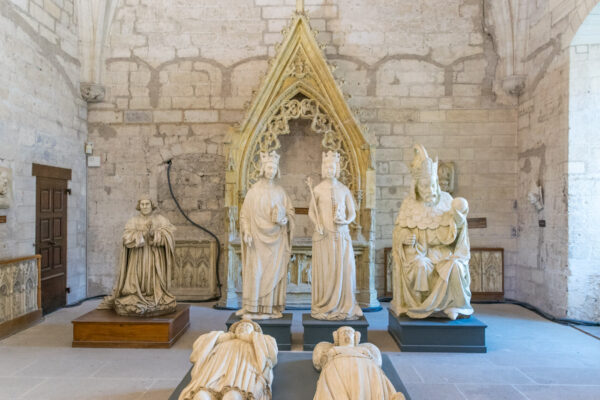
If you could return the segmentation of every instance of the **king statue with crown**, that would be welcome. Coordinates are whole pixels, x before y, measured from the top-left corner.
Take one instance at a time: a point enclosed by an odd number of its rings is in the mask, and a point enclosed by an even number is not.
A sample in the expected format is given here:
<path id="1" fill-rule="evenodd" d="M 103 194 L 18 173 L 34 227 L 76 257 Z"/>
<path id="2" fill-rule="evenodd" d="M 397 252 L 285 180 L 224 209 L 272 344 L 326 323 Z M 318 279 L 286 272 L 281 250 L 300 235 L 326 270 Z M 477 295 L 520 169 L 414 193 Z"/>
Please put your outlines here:
<path id="1" fill-rule="evenodd" d="M 243 203 L 240 214 L 240 225 L 242 257 L 242 307 L 236 314 L 251 319 L 260 319 L 281 318 L 285 306 L 288 263 L 290 259 L 294 216 L 294 209 L 290 199 L 282 187 L 274 182 L 275 177 L 279 175 L 279 155 L 274 151 L 268 153 L 260 152 L 260 178 L 248 191 Z"/>
<path id="2" fill-rule="evenodd" d="M 469 268 L 470 250 L 467 225 L 468 202 L 463 198 L 452 198 L 450 194 L 441 191 L 437 176 L 438 162 L 431 159 L 422 145 L 415 145 L 414 150 L 414 158 L 410 166 L 412 176 L 411 191 L 402 204 L 395 225 L 393 235 L 393 248 L 394 274 L 392 310 L 397 316 L 406 315 L 411 318 L 422 319 L 430 316 L 454 319 L 472 315 Z"/>

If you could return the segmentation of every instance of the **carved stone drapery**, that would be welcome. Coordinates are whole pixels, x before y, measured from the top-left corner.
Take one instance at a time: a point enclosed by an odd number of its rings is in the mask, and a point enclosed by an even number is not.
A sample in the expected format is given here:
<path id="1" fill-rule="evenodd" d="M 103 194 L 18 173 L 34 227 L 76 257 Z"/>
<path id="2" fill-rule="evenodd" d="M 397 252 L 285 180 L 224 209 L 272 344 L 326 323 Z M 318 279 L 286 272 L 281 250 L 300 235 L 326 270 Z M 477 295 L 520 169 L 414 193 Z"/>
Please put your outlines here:
<path id="1" fill-rule="evenodd" d="M 349 187 L 357 204 L 357 218 L 351 229 L 357 255 L 357 301 L 364 307 L 378 307 L 374 273 L 375 205 L 375 194 L 374 146 L 367 142 L 357 120 L 345 101 L 345 97 L 332 74 L 332 68 L 326 61 L 325 56 L 310 27 L 308 17 L 301 10 L 295 13 L 290 23 L 283 31 L 284 39 L 270 65 L 269 70 L 240 125 L 230 130 L 230 140 L 224 144 L 227 153 L 226 192 L 228 239 L 226 245 L 226 275 L 225 286 L 220 306 L 235 308 L 240 306 L 241 270 L 239 255 L 239 212 L 248 189 L 259 178 L 259 152 L 281 149 L 280 135 L 291 135 L 290 121 L 295 120 L 309 121 L 311 131 L 320 136 L 322 151 L 332 150 L 341 153 L 340 181 Z M 289 274 L 288 305 L 310 305 L 309 261 L 312 247 L 309 238 L 301 237 L 293 242 Z M 305 208 L 306 204 L 293 204 Z"/>

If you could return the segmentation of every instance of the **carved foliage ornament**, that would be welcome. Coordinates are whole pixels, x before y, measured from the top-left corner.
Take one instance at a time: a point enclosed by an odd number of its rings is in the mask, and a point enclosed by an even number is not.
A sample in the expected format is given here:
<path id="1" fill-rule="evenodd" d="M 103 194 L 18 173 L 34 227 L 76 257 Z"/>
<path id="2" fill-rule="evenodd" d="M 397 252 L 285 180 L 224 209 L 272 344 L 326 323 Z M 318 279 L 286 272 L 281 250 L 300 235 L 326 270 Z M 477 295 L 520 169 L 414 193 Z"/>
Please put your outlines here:
<path id="1" fill-rule="evenodd" d="M 339 180 L 354 191 L 354 181 L 352 177 L 356 175 L 349 160 L 348 146 L 337 125 L 324 111 L 322 106 L 314 99 L 298 99 L 294 98 L 283 102 L 273 116 L 265 125 L 263 130 L 256 139 L 253 151 L 250 158 L 248 173 L 248 186 L 256 182 L 259 178 L 261 161 L 260 152 L 269 153 L 282 147 L 277 136 L 290 133 L 289 120 L 301 118 L 311 120 L 311 129 L 316 133 L 322 135 L 322 145 L 324 149 L 340 153 L 340 175 Z"/>

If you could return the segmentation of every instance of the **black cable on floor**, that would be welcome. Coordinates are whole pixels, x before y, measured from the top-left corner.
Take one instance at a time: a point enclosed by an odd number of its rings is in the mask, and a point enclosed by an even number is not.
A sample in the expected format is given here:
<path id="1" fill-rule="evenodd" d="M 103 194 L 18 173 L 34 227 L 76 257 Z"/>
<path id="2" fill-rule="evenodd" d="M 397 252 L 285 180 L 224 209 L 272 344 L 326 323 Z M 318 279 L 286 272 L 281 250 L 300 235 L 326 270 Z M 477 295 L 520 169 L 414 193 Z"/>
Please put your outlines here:
<path id="1" fill-rule="evenodd" d="M 220 241 L 216 235 L 212 232 L 193 221 L 183 210 L 180 205 L 174 194 L 171 183 L 170 175 L 170 171 L 172 166 L 172 160 L 167 160 L 167 179 L 170 193 L 174 201 L 176 206 L 181 214 L 183 215 L 186 220 L 196 227 L 208 234 L 213 238 L 214 238 L 217 244 L 217 253 L 215 269 L 215 274 L 217 282 L 218 295 L 212 298 L 204 300 L 199 300 L 193 301 L 199 303 L 204 302 L 208 302 L 215 301 L 220 299 L 222 295 L 220 278 L 219 273 L 219 269 L 221 250 L 221 245 Z"/>
<path id="2" fill-rule="evenodd" d="M 82 299 L 74 303 L 68 304 L 62 307 L 65 308 L 70 308 L 78 306 L 85 302 L 89 300 L 95 300 L 93 299 L 103 298 L 108 295 L 104 294 L 101 294 L 103 295 L 98 295 L 85 298 Z"/>

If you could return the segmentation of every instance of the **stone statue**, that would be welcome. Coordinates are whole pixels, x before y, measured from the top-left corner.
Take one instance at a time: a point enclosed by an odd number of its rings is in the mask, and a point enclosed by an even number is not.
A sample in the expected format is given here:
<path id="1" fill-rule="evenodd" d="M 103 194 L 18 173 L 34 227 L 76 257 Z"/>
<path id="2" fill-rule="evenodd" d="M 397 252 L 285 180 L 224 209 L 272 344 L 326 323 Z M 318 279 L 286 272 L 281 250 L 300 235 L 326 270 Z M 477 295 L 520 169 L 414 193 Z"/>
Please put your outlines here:
<path id="1" fill-rule="evenodd" d="M 363 315 L 355 299 L 355 289 L 356 283 L 354 251 L 348 225 L 354 220 L 356 216 L 354 200 L 349 189 L 343 184 L 337 180 L 340 172 L 340 158 L 339 153 L 330 151 L 323 154 L 322 163 L 322 174 L 323 180 L 313 190 L 310 177 L 306 182 L 311 192 L 311 201 L 309 209 L 309 218 L 315 226 L 315 231 L 312 238 L 312 287 L 311 314 L 313 318 L 327 320 L 347 320 L 356 319 Z"/>
<path id="2" fill-rule="evenodd" d="M 0 209 L 7 208 L 11 207 L 11 199 L 12 195 L 11 184 L 11 178 L 10 169 L 6 168 L 0 168 Z"/>
<path id="3" fill-rule="evenodd" d="M 279 155 L 274 151 L 268 154 L 260 152 L 261 161 L 260 178 L 249 190 L 244 200 L 240 215 L 240 232 L 242 239 L 242 308 L 236 313 L 252 319 L 281 318 L 285 306 L 288 264 L 290 259 L 292 236 L 294 221 L 294 210 L 288 196 L 282 187 L 274 183 L 274 178 L 278 173 Z"/>
<path id="4" fill-rule="evenodd" d="M 119 269 L 118 279 L 113 293 L 105 298 L 98 308 L 103 309 L 114 309 L 119 315 L 142 316 L 153 316 L 165 314 L 175 311 L 176 307 L 176 300 L 168 291 L 168 278 L 173 270 L 175 263 L 174 249 L 175 245 L 174 233 L 175 228 L 165 217 L 153 213 L 156 207 L 149 196 L 144 196 L 139 199 L 136 209 L 141 213 L 130 219 L 125 226 Z"/>
<path id="5" fill-rule="evenodd" d="M 370 343 L 359 344 L 360 340 L 360 333 L 347 326 L 342 326 L 333 333 L 334 343 L 324 342 L 318 343 L 313 352 L 313 366 L 321 372 L 318 382 L 314 400 L 405 400 L 403 393 L 398 393 L 381 368 L 382 362 L 381 354 L 378 348 Z"/>
<path id="6" fill-rule="evenodd" d="M 271 400 L 272 369 L 276 365 L 278 349 L 275 339 L 268 335 L 263 334 L 259 325 L 251 320 L 243 319 L 231 325 L 229 332 L 213 331 L 200 336 L 193 345 L 193 350 L 189 360 L 195 364 L 191 372 L 191 382 L 180 394 L 179 400 Z"/>
<path id="7" fill-rule="evenodd" d="M 414 150 L 414 158 L 411 164 L 412 183 L 409 195 L 402 203 L 395 225 L 393 236 L 394 277 L 392 309 L 397 315 L 405 314 L 412 318 L 422 319 L 432 315 L 456 319 L 459 315 L 468 316 L 472 314 L 469 269 L 470 249 L 467 226 L 468 202 L 463 198 L 454 199 L 446 192 L 441 191 L 437 178 L 437 161 L 430 159 L 423 145 L 415 145 Z"/>

